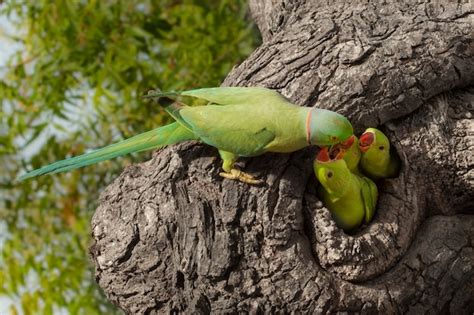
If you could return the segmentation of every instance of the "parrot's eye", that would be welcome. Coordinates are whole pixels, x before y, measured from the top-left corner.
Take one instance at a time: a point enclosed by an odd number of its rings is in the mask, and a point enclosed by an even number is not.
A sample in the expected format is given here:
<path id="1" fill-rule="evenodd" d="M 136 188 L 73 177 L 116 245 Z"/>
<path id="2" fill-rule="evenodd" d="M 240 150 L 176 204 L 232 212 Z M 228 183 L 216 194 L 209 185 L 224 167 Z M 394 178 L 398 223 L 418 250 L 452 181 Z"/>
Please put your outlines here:
<path id="1" fill-rule="evenodd" d="M 338 139 L 339 138 L 335 136 L 331 136 L 331 138 L 333 141 L 337 141 Z"/>
<path id="2" fill-rule="evenodd" d="M 329 178 L 331 178 L 333 176 L 333 172 L 332 171 L 328 171 L 327 176 Z"/>
<path id="3" fill-rule="evenodd" d="M 383 146 L 379 146 L 379 150 L 384 150 L 386 148 Z"/>

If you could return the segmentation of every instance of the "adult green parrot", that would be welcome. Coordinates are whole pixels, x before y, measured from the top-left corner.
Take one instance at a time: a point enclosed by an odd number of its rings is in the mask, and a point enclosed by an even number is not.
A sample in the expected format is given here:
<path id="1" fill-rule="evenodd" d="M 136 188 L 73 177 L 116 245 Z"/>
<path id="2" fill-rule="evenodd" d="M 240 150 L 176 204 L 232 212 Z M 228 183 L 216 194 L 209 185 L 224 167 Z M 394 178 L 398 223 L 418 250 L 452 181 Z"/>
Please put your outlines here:
<path id="1" fill-rule="evenodd" d="M 379 130 L 375 128 L 368 128 L 360 137 L 359 148 L 362 153 L 360 164 L 363 172 L 372 179 L 377 179 L 395 177 L 398 175 L 401 163 L 397 155 L 391 150 L 388 138 Z"/>
<path id="2" fill-rule="evenodd" d="M 255 156 L 268 152 L 292 152 L 310 145 L 332 145 L 348 139 L 354 133 L 351 124 L 344 116 L 328 110 L 294 105 L 276 91 L 259 87 L 217 87 L 178 92 L 163 93 L 159 91 L 150 93 L 145 98 L 152 98 L 174 118 L 176 122 L 147 132 L 83 155 L 56 162 L 23 175 L 20 180 L 44 174 L 67 171 L 133 152 L 153 149 L 188 140 L 197 140 L 217 148 L 223 161 L 222 167 L 224 172 L 219 174 L 226 178 L 239 180 L 251 184 L 260 184 L 260 181 L 234 167 L 235 162 L 239 156 L 248 157 Z M 209 105 L 189 107 L 168 97 L 187 96 L 209 101 Z"/>
<path id="3" fill-rule="evenodd" d="M 350 171 L 357 175 L 362 175 L 359 169 L 359 165 L 361 154 L 359 147 L 359 143 L 358 138 L 354 135 L 353 135 L 347 139 L 347 140 L 335 145 L 330 148 L 329 153 L 331 157 L 336 157 L 342 150 L 344 153 L 343 158 L 347 165 Z"/>
<path id="4" fill-rule="evenodd" d="M 377 187 L 369 178 L 362 176 L 358 176 L 350 171 L 343 157 L 343 151 L 339 152 L 337 156 L 331 158 L 327 147 L 323 147 L 319 152 L 314 162 L 313 166 L 316 177 L 321 184 L 318 189 L 319 195 L 323 203 L 331 212 L 338 226 L 347 232 L 352 232 L 360 226 L 364 222 L 368 224 L 371 220 L 375 212 L 378 195 Z"/>

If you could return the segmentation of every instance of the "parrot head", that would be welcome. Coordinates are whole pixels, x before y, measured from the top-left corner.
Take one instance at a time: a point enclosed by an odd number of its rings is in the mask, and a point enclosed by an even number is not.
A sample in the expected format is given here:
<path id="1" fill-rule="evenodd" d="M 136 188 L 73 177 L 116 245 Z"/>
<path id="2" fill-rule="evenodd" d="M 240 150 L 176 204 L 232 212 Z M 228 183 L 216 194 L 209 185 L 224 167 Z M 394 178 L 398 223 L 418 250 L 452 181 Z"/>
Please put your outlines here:
<path id="1" fill-rule="evenodd" d="M 353 133 L 353 128 L 349 120 L 342 115 L 332 111 L 323 109 L 317 109 L 317 111 L 313 108 L 308 116 L 307 123 L 307 130 L 309 141 L 312 144 L 320 146 L 324 146 L 333 145 L 347 140 Z"/>
<path id="2" fill-rule="evenodd" d="M 328 147 L 323 147 L 319 152 L 313 164 L 313 169 L 318 180 L 328 192 L 334 196 L 340 196 L 344 195 L 348 187 L 347 183 L 347 179 L 350 175 L 350 171 L 348 168 L 346 163 L 343 158 L 344 156 L 344 151 L 340 150 L 331 152 L 330 153 Z"/>
<path id="3" fill-rule="evenodd" d="M 366 153 L 370 152 L 371 153 L 384 154 L 388 154 L 390 148 L 390 144 L 388 139 L 382 132 L 375 128 L 369 128 L 360 136 L 359 143 L 359 148 L 361 152 Z"/>

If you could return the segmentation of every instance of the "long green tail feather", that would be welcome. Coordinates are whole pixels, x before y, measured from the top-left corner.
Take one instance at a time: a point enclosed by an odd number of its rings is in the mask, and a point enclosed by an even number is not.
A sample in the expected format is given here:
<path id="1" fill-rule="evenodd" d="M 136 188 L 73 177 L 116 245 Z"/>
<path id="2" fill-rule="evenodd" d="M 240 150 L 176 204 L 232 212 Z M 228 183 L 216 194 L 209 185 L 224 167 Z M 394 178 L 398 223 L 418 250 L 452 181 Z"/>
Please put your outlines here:
<path id="1" fill-rule="evenodd" d="M 133 137 L 91 152 L 78 156 L 55 162 L 51 164 L 32 171 L 18 177 L 19 181 L 38 176 L 50 173 L 55 173 L 67 171 L 75 169 L 127 154 L 135 152 L 143 151 L 161 147 L 188 140 L 199 140 L 194 134 L 176 122 L 171 124 L 151 130 Z"/>

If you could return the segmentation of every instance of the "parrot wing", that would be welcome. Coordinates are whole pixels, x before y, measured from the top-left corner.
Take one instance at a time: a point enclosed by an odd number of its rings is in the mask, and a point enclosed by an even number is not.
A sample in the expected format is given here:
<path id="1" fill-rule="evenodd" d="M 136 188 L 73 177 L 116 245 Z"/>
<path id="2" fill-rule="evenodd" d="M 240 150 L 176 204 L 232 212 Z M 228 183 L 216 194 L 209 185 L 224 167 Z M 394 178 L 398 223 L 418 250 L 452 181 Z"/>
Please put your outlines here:
<path id="1" fill-rule="evenodd" d="M 272 124 L 260 116 L 258 111 L 250 111 L 248 107 L 244 105 L 238 105 L 226 107 L 211 105 L 198 107 L 185 107 L 180 110 L 180 117 L 191 127 L 193 132 L 204 142 L 221 150 L 231 152 L 241 156 L 254 156 L 265 152 L 265 147 L 275 139 L 276 137 Z"/>
<path id="2" fill-rule="evenodd" d="M 365 213 L 365 223 L 369 223 L 372 219 L 375 213 L 378 194 L 377 187 L 372 180 L 366 177 L 362 176 L 358 177 L 360 181 L 361 185 L 361 194 L 364 205 Z"/>
<path id="3" fill-rule="evenodd" d="M 250 105 L 271 102 L 275 104 L 284 102 L 288 104 L 288 100 L 279 93 L 277 91 L 261 87 L 215 87 L 213 88 L 205 88 L 179 92 L 164 92 L 158 91 L 157 93 L 153 92 L 143 97 L 150 98 L 170 96 L 178 96 L 180 95 L 193 97 L 206 100 L 212 103 L 222 105 L 245 104 Z"/>

